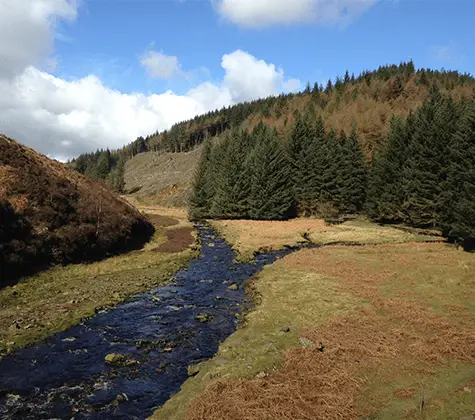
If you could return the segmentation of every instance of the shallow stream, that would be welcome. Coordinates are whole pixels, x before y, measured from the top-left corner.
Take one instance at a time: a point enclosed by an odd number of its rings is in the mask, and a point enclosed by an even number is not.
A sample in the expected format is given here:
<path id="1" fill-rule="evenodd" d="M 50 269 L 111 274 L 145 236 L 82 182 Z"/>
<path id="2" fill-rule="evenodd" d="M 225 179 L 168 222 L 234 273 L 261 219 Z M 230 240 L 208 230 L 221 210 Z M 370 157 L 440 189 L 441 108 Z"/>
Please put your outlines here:
<path id="1" fill-rule="evenodd" d="M 291 248 L 276 252 L 259 254 L 252 263 L 235 263 L 233 250 L 208 226 L 198 224 L 197 228 L 202 246 L 201 255 L 190 262 L 187 268 L 179 271 L 167 285 L 133 297 L 113 309 L 103 311 L 79 325 L 51 337 L 46 341 L 3 358 L 0 362 L 0 419 L 145 419 L 177 392 L 188 377 L 188 366 L 212 357 L 217 351 L 219 346 L 237 328 L 239 315 L 247 305 L 243 283 L 266 265 L 291 252 Z M 126 355 L 128 363 L 117 366 L 105 364 L 105 357 L 112 353 Z M 238 290 L 229 290 L 232 284 L 237 284 Z"/>

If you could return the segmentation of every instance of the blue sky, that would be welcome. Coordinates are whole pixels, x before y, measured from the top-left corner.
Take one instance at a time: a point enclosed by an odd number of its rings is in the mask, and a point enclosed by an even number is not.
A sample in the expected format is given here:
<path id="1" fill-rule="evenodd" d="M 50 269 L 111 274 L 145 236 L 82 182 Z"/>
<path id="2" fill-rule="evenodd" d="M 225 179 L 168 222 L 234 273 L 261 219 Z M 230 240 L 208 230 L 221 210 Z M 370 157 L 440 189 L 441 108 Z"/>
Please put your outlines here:
<path id="1" fill-rule="evenodd" d="M 105 147 L 116 148 L 133 141 L 137 136 L 169 128 L 172 124 L 210 110 L 265 96 L 302 89 L 307 81 L 325 83 L 348 70 L 356 74 L 365 69 L 374 69 L 383 64 L 414 60 L 416 67 L 456 69 L 462 72 L 475 73 L 475 31 L 473 23 L 475 0 L 120 0 L 15 0 L 0 0 L 0 131 L 52 157 L 64 160 L 83 152 Z"/>
<path id="2" fill-rule="evenodd" d="M 243 28 L 219 17 L 208 0 L 175 1 L 171 0 L 89 0 L 81 8 L 77 22 L 62 29 L 71 42 L 59 42 L 57 52 L 61 59 L 58 70 L 60 74 L 82 77 L 92 73 L 99 74 L 108 85 L 126 92 L 137 91 L 162 91 L 170 88 L 182 94 L 196 83 L 210 78 L 204 71 L 190 81 L 175 78 L 170 80 L 155 80 L 146 76 L 137 57 L 150 47 L 167 55 L 177 56 L 184 70 L 191 71 L 204 67 L 215 80 L 222 79 L 221 56 L 239 48 L 284 69 L 287 75 L 305 81 L 323 81 L 343 74 L 346 69 L 356 73 L 364 69 L 372 69 L 381 64 L 396 63 L 413 58 L 418 67 L 451 68 L 473 73 L 475 67 L 475 32 L 472 27 L 475 14 L 475 1 L 468 0 L 442 1 L 416 0 L 382 1 L 375 3 L 367 12 L 345 27 L 335 25 L 323 27 L 310 22 L 276 25 L 265 28 Z"/>

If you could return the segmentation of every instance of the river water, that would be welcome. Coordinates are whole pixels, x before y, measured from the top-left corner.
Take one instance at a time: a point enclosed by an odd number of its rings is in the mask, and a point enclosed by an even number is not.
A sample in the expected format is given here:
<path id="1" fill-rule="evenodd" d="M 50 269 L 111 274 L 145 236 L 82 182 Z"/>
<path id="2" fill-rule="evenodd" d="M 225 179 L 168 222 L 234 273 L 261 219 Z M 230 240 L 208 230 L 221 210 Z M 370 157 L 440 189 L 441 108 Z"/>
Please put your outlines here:
<path id="1" fill-rule="evenodd" d="M 176 393 L 188 376 L 187 366 L 212 357 L 217 351 L 220 343 L 236 330 L 239 315 L 247 306 L 243 283 L 266 265 L 291 252 L 291 248 L 282 251 L 259 254 L 252 263 L 234 263 L 235 255 L 230 246 L 208 226 L 196 225 L 202 246 L 200 257 L 192 260 L 186 269 L 179 271 L 167 285 L 133 297 L 116 308 L 101 312 L 83 323 L 51 337 L 46 341 L 3 358 L 0 362 L 0 419 L 144 419 Z M 111 353 L 126 355 L 129 360 L 136 360 L 138 364 L 120 367 L 106 364 L 104 358 Z M 205 314 L 211 317 L 209 322 L 200 322 L 195 317 Z M 227 289 L 233 282 L 239 286 L 238 290 Z"/>

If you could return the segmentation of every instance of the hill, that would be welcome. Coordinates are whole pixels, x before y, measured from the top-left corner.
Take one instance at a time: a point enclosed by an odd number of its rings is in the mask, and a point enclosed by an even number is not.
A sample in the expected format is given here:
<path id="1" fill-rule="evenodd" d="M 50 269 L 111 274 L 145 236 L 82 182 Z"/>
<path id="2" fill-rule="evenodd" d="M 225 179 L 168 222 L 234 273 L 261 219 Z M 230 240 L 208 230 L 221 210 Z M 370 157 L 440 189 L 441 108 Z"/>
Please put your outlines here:
<path id="1" fill-rule="evenodd" d="M 198 147 L 192 151 L 180 153 L 166 153 L 154 152 L 142 153 L 133 157 L 125 165 L 124 179 L 125 185 L 125 191 L 139 199 L 151 199 L 154 203 L 159 204 L 176 207 L 181 207 L 186 206 L 192 178 L 201 154 L 202 147 Z"/>
<path id="2" fill-rule="evenodd" d="M 312 118 L 322 118 L 327 131 L 332 128 L 339 134 L 342 130 L 348 134 L 354 126 L 367 161 L 371 161 L 375 151 L 386 142 L 392 117 L 396 115 L 405 117 L 420 107 L 428 97 L 430 89 L 435 87 L 443 94 L 448 94 L 457 102 L 466 97 L 470 97 L 475 87 L 475 80 L 472 76 L 454 71 L 435 71 L 427 69 L 416 70 L 413 62 L 396 65 L 385 65 L 374 71 L 364 71 L 358 76 L 346 74 L 333 81 L 329 80 L 326 86 L 309 83 L 303 92 L 282 95 L 239 104 L 211 112 L 174 125 L 170 130 L 141 137 L 118 151 L 99 150 L 81 155 L 69 163 L 80 172 L 94 179 L 103 179 L 113 188 L 120 192 L 124 192 L 124 167 L 126 162 L 135 156 L 146 152 L 169 153 L 178 153 L 192 150 L 206 139 L 220 136 L 234 128 L 244 129 L 250 132 L 261 121 L 275 128 L 280 138 L 288 138 L 300 114 Z M 163 176 L 169 176 L 166 171 Z"/>
<path id="3" fill-rule="evenodd" d="M 134 249 L 149 240 L 154 230 L 152 225 L 133 207 L 96 182 L 90 180 L 60 163 L 50 159 L 0 134 L 0 288 L 18 278 L 53 264 L 62 264 L 95 260 L 128 249 Z"/>

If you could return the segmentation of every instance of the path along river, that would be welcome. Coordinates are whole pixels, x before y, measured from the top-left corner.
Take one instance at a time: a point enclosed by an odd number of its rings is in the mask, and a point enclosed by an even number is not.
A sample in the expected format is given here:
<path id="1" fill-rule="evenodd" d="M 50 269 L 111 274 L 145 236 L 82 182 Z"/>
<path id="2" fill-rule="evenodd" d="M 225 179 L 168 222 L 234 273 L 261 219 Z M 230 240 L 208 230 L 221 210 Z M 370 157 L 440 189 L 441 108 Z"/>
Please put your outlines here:
<path id="1" fill-rule="evenodd" d="M 235 263 L 233 250 L 208 226 L 198 224 L 197 228 L 202 246 L 200 257 L 190 262 L 187 268 L 179 271 L 167 285 L 133 297 L 116 308 L 101 312 L 83 323 L 51 337 L 44 342 L 18 351 L 0 360 L 0 419 L 144 419 L 180 389 L 181 384 L 188 378 L 187 366 L 212 357 L 217 351 L 219 346 L 237 327 L 237 316 L 246 304 L 243 283 L 266 265 L 291 252 L 290 248 L 281 251 L 259 254 L 252 263 Z M 105 356 L 112 353 L 122 354 L 139 363 L 121 367 L 105 364 Z M 208 323 L 194 317 L 209 314 Z M 229 286 L 234 283 L 239 286 L 239 290 L 230 290 Z"/>

